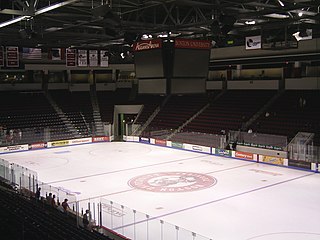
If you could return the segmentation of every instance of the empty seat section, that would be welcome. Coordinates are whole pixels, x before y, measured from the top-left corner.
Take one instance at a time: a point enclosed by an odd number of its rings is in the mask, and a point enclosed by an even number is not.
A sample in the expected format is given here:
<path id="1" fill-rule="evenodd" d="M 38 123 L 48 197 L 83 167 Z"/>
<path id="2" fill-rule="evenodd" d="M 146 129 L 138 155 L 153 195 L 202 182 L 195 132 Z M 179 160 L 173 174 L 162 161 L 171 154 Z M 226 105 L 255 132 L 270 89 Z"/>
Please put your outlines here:
<path id="1" fill-rule="evenodd" d="M 265 105 L 276 92 L 263 90 L 259 91 L 253 90 L 230 90 L 225 93 L 198 116 L 186 126 L 183 130 L 193 132 L 214 133 L 218 134 L 222 132 L 222 130 L 236 130 L 241 129 L 242 125 L 252 117 L 261 107 Z"/>
<path id="2" fill-rule="evenodd" d="M 196 113 L 204 106 L 208 103 L 208 99 L 206 95 L 186 95 L 184 96 L 171 96 L 167 103 L 162 107 L 160 111 L 156 116 L 151 122 L 146 131 L 149 131 L 167 129 L 171 130 L 176 129 L 180 126 L 190 118 Z"/>
<path id="3" fill-rule="evenodd" d="M 318 145 L 320 129 L 320 91 L 314 90 L 307 91 L 299 90 L 288 90 L 273 103 L 266 112 L 259 117 L 250 127 L 255 131 L 264 133 L 288 136 L 290 140 L 293 137 L 299 132 L 307 132 L 316 133 L 315 141 Z"/>
<path id="4" fill-rule="evenodd" d="M 54 100 L 66 115 L 81 136 L 89 136 L 91 133 L 93 121 L 93 111 L 89 92 L 71 92 L 64 90 L 58 90 L 49 92 Z"/>

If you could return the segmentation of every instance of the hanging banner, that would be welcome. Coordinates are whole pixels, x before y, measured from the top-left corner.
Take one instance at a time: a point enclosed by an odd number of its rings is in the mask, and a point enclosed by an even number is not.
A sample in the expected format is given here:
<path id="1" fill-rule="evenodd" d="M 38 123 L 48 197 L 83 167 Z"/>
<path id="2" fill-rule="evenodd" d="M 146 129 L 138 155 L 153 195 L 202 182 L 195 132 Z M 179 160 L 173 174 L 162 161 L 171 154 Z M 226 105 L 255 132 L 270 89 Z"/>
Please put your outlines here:
<path id="1" fill-rule="evenodd" d="M 3 67 L 4 65 L 4 49 L 2 45 L 0 48 L 0 67 Z"/>
<path id="2" fill-rule="evenodd" d="M 88 66 L 87 54 L 87 50 L 78 50 L 78 66 L 82 67 L 87 66 Z"/>
<path id="3" fill-rule="evenodd" d="M 109 63 L 109 60 L 108 51 L 104 50 L 101 50 L 100 53 L 100 66 L 103 67 L 108 67 Z"/>
<path id="4" fill-rule="evenodd" d="M 96 50 L 89 50 L 89 66 L 94 67 L 98 66 L 98 51 Z"/>
<path id="5" fill-rule="evenodd" d="M 261 35 L 257 36 L 246 37 L 245 41 L 246 43 L 246 50 L 259 49 L 261 49 Z"/>
<path id="6" fill-rule="evenodd" d="M 49 59 L 53 60 L 55 61 L 60 60 L 62 59 L 61 54 L 61 48 L 52 48 L 49 53 Z"/>
<path id="7" fill-rule="evenodd" d="M 39 48 L 27 48 L 23 47 L 22 50 L 22 57 L 23 59 L 34 60 L 41 60 L 42 58 L 42 50 Z"/>
<path id="8" fill-rule="evenodd" d="M 75 67 L 76 65 L 76 51 L 77 50 L 68 48 L 67 50 L 66 48 L 66 66 L 69 67 Z"/>
<path id="9" fill-rule="evenodd" d="M 17 47 L 6 47 L 6 63 L 7 67 L 19 67 L 19 48 Z"/>

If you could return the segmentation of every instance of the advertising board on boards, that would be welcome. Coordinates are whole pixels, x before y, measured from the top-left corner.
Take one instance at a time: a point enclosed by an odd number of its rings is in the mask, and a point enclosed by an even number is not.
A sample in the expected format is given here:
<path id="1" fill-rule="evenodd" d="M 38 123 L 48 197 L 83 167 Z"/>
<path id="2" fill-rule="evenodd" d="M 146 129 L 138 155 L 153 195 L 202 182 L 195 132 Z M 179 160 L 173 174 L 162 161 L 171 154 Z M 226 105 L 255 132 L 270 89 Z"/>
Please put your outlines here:
<path id="1" fill-rule="evenodd" d="M 3 147 L 0 148 L 0 153 L 7 153 L 11 152 L 24 151 L 29 150 L 29 148 L 28 144 L 23 144 L 25 145 L 18 145 Z"/>
<path id="2" fill-rule="evenodd" d="M 150 143 L 150 139 L 145 137 L 140 137 L 139 142 L 146 143 Z"/>
<path id="3" fill-rule="evenodd" d="M 216 155 L 225 156 L 231 157 L 231 151 L 229 150 L 215 148 L 215 153 Z"/>

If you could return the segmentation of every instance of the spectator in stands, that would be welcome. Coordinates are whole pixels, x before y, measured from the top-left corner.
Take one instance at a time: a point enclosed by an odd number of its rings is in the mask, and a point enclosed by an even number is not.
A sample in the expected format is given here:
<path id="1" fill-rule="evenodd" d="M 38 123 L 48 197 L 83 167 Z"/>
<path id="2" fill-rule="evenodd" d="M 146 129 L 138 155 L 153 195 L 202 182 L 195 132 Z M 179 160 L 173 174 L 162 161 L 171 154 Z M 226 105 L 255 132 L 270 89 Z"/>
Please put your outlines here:
<path id="1" fill-rule="evenodd" d="M 56 206 L 56 202 L 55 197 L 57 196 L 53 195 L 51 201 L 51 206 L 55 207 Z"/>
<path id="2" fill-rule="evenodd" d="M 65 212 L 64 208 L 62 207 L 59 201 L 58 200 L 57 206 L 58 204 L 57 209 L 57 210 L 61 212 Z"/>
<path id="3" fill-rule="evenodd" d="M 90 230 L 89 228 L 90 218 L 90 214 L 89 210 L 86 210 L 85 214 L 83 216 L 83 224 L 84 228 Z"/>
<path id="4" fill-rule="evenodd" d="M 68 199 L 65 199 L 63 203 L 62 202 L 62 206 L 65 212 L 68 212 L 66 211 L 70 210 L 70 208 L 68 204 Z"/>
<path id="5" fill-rule="evenodd" d="M 40 200 L 41 193 L 41 189 L 42 188 L 38 187 L 36 193 L 35 194 L 35 198 L 37 201 Z"/>
<path id="6" fill-rule="evenodd" d="M 49 193 L 49 195 L 47 195 L 46 200 L 48 204 L 51 204 L 52 200 L 52 193 Z"/>

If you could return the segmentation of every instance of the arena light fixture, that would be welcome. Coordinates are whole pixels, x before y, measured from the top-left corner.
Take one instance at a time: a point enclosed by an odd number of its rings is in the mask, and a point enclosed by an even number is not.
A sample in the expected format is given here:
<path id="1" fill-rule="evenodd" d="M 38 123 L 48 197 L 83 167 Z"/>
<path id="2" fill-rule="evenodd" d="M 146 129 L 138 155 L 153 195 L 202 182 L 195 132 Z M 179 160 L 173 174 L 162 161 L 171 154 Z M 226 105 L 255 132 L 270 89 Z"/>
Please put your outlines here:
<path id="1" fill-rule="evenodd" d="M 37 15 L 39 15 L 45 13 L 64 6 L 67 5 L 71 4 L 75 2 L 79 1 L 81 0 L 69 0 L 67 1 L 66 1 L 54 4 L 40 9 L 34 12 L 35 17 Z M 10 20 L 0 23 L 0 28 L 2 28 L 8 26 L 26 19 L 32 17 L 29 15 L 25 15 L 27 16 L 23 16 L 15 18 L 14 18 Z"/>

